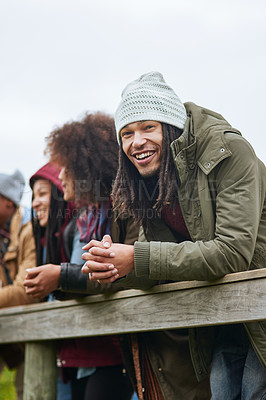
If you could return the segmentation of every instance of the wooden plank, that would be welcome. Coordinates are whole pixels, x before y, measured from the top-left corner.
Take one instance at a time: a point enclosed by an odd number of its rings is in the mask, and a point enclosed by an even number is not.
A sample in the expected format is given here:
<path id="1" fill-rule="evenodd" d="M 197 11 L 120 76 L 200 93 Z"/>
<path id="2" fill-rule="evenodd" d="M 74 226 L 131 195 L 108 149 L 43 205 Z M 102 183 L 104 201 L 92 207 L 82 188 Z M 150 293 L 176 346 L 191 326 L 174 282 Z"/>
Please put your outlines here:
<path id="1" fill-rule="evenodd" d="M 27 343 L 25 351 L 25 360 L 24 383 L 24 389 L 23 400 L 56 400 L 57 382 L 57 374 L 56 357 L 55 344 L 52 342 L 34 342 L 32 343 Z"/>
<path id="2" fill-rule="evenodd" d="M 29 341 L 100 335 L 158 330 L 165 329 L 214 325 L 266 319 L 266 277 L 260 278 L 249 280 L 242 279 L 224 284 L 217 284 L 174 290 L 153 290 L 144 292 L 132 291 L 136 294 L 121 296 L 113 295 L 108 298 L 101 296 L 92 296 L 84 301 L 58 302 L 51 306 L 43 304 L 41 310 L 32 308 L 30 312 L 16 313 L 1 313 L 0 318 L 0 337 L 2 343 L 21 341 Z"/>
<path id="3" fill-rule="evenodd" d="M 253 270 L 229 274 L 219 279 L 210 281 L 186 281 L 170 283 L 156 286 L 147 290 L 140 290 L 134 289 L 121 291 L 111 294 L 101 294 L 88 296 L 74 300 L 46 302 L 23 306 L 10 307 L 2 309 L 0 309 L 0 318 L 4 315 L 12 315 L 24 313 L 29 313 L 42 310 L 72 307 L 78 304 L 88 304 L 98 302 L 103 302 L 120 299 L 121 298 L 129 298 L 139 296 L 153 295 L 155 293 L 159 293 L 204 287 L 222 285 L 230 283 L 257 279 L 266 278 L 266 268 Z"/>

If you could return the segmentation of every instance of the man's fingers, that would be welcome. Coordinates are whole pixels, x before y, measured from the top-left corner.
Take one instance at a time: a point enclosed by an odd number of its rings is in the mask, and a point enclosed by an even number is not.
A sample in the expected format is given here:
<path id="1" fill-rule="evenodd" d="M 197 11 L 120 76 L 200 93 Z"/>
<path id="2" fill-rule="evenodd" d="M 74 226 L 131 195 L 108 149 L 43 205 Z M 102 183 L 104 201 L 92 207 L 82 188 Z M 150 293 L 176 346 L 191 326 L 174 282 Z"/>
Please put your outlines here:
<path id="1" fill-rule="evenodd" d="M 116 269 L 115 268 L 113 264 L 105 263 L 101 263 L 90 260 L 85 263 L 82 268 L 82 272 L 87 273 L 97 272 L 101 272 L 108 271 Z"/>
<path id="2" fill-rule="evenodd" d="M 87 251 L 91 249 L 92 247 L 96 247 L 103 248 L 101 247 L 108 248 L 110 247 L 112 243 L 112 239 L 111 239 L 110 235 L 104 235 L 101 241 L 93 240 L 92 240 L 84 246 L 83 245 L 82 249 Z"/>
<path id="3" fill-rule="evenodd" d="M 95 247 L 94 247 L 89 250 L 89 253 L 96 256 L 105 257 L 114 257 L 115 255 L 115 253 L 113 251 L 106 249 Z"/>
<path id="4" fill-rule="evenodd" d="M 115 280 L 119 278 L 119 275 L 116 275 L 108 279 L 98 279 L 97 281 L 102 285 L 109 283 L 113 283 Z"/>
<path id="5" fill-rule="evenodd" d="M 117 270 L 111 270 L 113 271 L 98 272 L 94 272 L 89 274 L 90 280 L 93 281 L 100 281 L 101 284 L 101 281 L 107 281 L 104 283 L 112 282 L 118 278 L 119 277 L 118 272 Z"/>
<path id="6" fill-rule="evenodd" d="M 115 253 L 113 251 L 106 249 L 95 247 L 94 247 L 89 250 L 89 251 L 82 254 L 81 258 L 86 261 L 95 261 L 103 263 L 106 263 L 107 261 L 106 259 L 115 257 Z"/>
<path id="7" fill-rule="evenodd" d="M 104 235 L 102 239 L 103 246 L 106 248 L 109 248 L 110 247 L 112 243 L 112 239 L 111 239 L 110 235 Z"/>
<path id="8" fill-rule="evenodd" d="M 84 250 L 88 250 L 93 247 L 102 247 L 103 245 L 103 243 L 99 241 L 95 240 L 92 240 L 81 248 Z"/>

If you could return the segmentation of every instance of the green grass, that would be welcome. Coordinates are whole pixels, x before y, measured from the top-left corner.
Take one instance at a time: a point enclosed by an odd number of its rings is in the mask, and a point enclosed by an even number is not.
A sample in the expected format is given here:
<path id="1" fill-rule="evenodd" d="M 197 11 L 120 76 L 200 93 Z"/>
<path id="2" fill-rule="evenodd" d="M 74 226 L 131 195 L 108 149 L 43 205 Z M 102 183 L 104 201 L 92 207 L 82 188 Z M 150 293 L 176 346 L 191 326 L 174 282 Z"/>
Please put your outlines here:
<path id="1" fill-rule="evenodd" d="M 15 370 L 12 371 L 5 368 L 1 374 L 0 375 L 0 400 L 14 400 L 16 399 L 16 395 L 14 383 L 15 375 Z"/>

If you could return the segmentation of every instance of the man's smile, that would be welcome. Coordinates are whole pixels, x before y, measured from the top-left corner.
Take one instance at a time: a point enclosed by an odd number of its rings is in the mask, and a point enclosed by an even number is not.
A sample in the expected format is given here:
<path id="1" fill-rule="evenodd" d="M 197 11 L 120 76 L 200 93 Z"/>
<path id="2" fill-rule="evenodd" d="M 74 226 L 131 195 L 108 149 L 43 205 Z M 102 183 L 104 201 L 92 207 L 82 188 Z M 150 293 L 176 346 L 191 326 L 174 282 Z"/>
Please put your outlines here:
<path id="1" fill-rule="evenodd" d="M 144 150 L 146 151 L 138 152 L 134 152 L 132 155 L 132 156 L 135 160 L 135 162 L 139 165 L 145 165 L 151 162 L 156 155 L 157 154 L 156 150 Z"/>

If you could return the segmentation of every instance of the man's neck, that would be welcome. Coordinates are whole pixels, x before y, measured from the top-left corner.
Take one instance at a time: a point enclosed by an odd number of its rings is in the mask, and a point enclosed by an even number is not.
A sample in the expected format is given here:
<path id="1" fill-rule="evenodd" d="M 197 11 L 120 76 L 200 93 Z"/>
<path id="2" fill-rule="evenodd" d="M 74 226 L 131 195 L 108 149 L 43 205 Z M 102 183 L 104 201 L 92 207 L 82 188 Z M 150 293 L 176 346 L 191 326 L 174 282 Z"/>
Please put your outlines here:
<path id="1" fill-rule="evenodd" d="M 159 176 L 155 175 L 154 176 L 146 178 L 141 178 L 139 182 L 140 188 L 141 189 L 143 193 L 145 193 L 149 201 L 153 202 L 157 199 L 159 190 L 159 186 L 158 177 Z"/>

